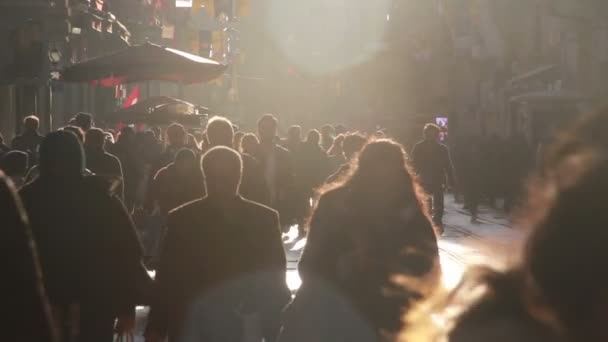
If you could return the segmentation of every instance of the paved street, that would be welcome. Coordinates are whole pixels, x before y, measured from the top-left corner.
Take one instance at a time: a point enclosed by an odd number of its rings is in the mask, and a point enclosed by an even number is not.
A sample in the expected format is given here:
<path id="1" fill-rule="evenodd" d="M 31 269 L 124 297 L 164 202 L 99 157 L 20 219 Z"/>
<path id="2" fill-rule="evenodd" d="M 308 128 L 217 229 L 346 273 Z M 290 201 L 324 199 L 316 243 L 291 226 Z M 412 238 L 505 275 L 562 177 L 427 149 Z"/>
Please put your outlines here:
<path id="1" fill-rule="evenodd" d="M 521 239 L 521 233 L 510 228 L 508 220 L 502 215 L 488 208 L 480 208 L 479 223 L 474 224 L 470 223 L 470 215 L 461 209 L 462 205 L 454 203 L 452 195 L 446 197 L 446 214 L 444 219 L 446 231 L 439 241 L 440 255 L 444 284 L 448 289 L 457 285 L 467 267 L 479 263 L 498 263 L 500 255 L 508 255 L 508 251 Z M 297 271 L 297 261 L 306 243 L 306 239 L 298 237 L 297 227 L 293 227 L 284 237 L 288 263 L 288 270 L 286 278 L 289 287 L 294 291 L 298 289 L 301 284 Z M 138 309 L 138 335 L 142 333 L 147 311 L 144 307 Z M 136 342 L 143 341 L 142 337 L 136 336 Z"/>

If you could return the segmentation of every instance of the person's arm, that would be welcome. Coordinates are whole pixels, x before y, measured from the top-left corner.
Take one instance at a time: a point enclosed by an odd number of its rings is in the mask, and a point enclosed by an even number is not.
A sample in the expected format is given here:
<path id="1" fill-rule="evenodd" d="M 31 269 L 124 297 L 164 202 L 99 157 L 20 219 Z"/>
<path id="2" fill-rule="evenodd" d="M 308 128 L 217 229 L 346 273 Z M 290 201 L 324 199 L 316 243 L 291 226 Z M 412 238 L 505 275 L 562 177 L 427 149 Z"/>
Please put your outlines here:
<path id="1" fill-rule="evenodd" d="M 335 273 L 335 265 L 329 256 L 336 246 L 333 245 L 331 233 L 332 225 L 329 221 L 329 215 L 327 199 L 321 196 L 317 207 L 314 211 L 310 224 L 307 240 L 306 247 L 303 252 L 298 265 L 300 276 L 303 282 Z"/>
<path id="2" fill-rule="evenodd" d="M 117 191 L 119 195 L 119 197 L 123 202 L 124 204 L 124 177 L 120 160 L 116 157 L 112 157 L 115 162 L 114 170 L 114 174 L 117 178 L 119 182 L 118 188 Z"/>

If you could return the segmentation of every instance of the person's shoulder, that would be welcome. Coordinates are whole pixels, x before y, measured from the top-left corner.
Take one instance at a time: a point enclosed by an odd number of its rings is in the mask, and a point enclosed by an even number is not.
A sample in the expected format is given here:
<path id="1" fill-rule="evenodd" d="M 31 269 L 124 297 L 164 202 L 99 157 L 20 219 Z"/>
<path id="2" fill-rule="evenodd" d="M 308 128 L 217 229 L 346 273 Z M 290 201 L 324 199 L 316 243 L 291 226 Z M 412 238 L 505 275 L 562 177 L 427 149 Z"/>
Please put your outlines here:
<path id="1" fill-rule="evenodd" d="M 169 219 L 176 219 L 182 217 L 191 215 L 199 212 L 206 207 L 207 203 L 207 198 L 201 198 L 186 203 L 180 206 L 169 211 Z"/>
<path id="2" fill-rule="evenodd" d="M 331 205 L 339 203 L 343 203 L 348 194 L 348 190 L 346 186 L 341 186 L 330 190 L 322 194 L 319 200 L 319 205 L 323 204 L 326 205 Z"/>
<path id="3" fill-rule="evenodd" d="M 288 155 L 290 154 L 289 150 L 288 150 L 282 146 L 275 144 L 275 151 L 280 154 L 283 155 Z"/>
<path id="4" fill-rule="evenodd" d="M 278 211 L 260 203 L 249 200 L 245 198 L 241 197 L 241 202 L 243 206 L 255 214 L 271 217 L 276 216 L 278 215 Z"/>

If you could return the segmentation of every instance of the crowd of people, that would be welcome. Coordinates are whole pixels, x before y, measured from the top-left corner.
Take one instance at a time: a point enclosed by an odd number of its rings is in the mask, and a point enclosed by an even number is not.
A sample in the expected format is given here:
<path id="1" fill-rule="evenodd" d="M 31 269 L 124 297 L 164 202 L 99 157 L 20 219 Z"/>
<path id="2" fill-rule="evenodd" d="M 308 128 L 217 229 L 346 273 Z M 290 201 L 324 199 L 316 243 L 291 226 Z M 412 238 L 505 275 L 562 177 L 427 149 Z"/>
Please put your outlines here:
<path id="1" fill-rule="evenodd" d="M 380 134 L 368 135 L 341 126 L 326 125 L 303 136 L 302 127 L 290 126 L 284 139 L 279 138 L 278 119 L 268 113 L 259 119 L 256 133 L 242 131 L 225 117 L 212 117 L 198 138 L 178 124 L 139 131 L 127 126 L 117 132 L 96 128 L 91 114 L 79 113 L 65 127 L 44 136 L 39 133 L 35 115 L 24 119 L 24 131 L 9 145 L 0 140 L 0 211 L 5 232 L 1 259 L 8 274 L 2 283 L 4 335 L 7 341 L 106 342 L 134 333 L 136 306 L 150 306 L 145 331 L 145 341 L 279 342 L 334 341 L 604 341 L 608 338 L 602 327 L 605 279 L 601 271 L 607 235 L 600 196 L 608 191 L 608 142 L 603 132 L 608 128 L 608 114 L 603 112 L 585 119 L 549 149 L 529 188 L 518 223 L 530 233 L 516 263 L 498 271 L 487 266 L 472 269 L 456 289 L 448 293 L 442 290 L 438 238 L 443 232 L 444 190 L 457 187 L 459 162 L 455 171 L 449 148 L 439 142 L 439 126 L 425 125 L 422 140 L 408 153 L 401 144 Z M 294 295 L 285 284 L 286 258 L 282 237 L 283 229 L 296 224 L 308 238 L 298 268 L 303 284 Z M 465 196 L 473 217 L 482 192 L 469 175 Z M 473 143 L 465 154 L 474 163 L 483 146 Z"/>

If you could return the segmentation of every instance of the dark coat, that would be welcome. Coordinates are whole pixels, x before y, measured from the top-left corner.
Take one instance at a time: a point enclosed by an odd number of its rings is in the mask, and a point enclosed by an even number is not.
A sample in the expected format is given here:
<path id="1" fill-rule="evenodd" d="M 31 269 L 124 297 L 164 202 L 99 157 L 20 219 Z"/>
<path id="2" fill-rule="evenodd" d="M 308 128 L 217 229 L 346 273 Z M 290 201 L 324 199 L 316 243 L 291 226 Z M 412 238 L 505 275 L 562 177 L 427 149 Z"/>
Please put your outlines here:
<path id="1" fill-rule="evenodd" d="M 2 211 L 2 235 L 0 251 L 0 261 L 3 272 L 3 279 L 0 283 L 0 291 L 2 297 L 0 309 L 2 340 L 9 341 L 45 342 L 54 340 L 52 321 L 50 313 L 50 308 L 43 283 L 41 270 L 36 249 L 31 230 L 26 223 L 26 216 L 16 195 L 8 186 L 4 178 L 0 178 L 0 207 Z"/>
<path id="2" fill-rule="evenodd" d="M 102 150 L 95 151 L 87 150 L 86 153 L 86 168 L 95 174 L 104 178 L 116 189 L 115 192 L 124 202 L 124 190 L 122 166 L 119 159 L 115 156 Z"/>
<path id="3" fill-rule="evenodd" d="M 267 148 L 261 144 L 255 156 L 261 165 L 264 178 L 268 174 L 271 157 L 274 156 L 274 177 L 271 181 L 267 180 L 267 184 L 269 188 L 270 198 L 270 206 L 278 211 L 281 215 L 282 223 L 286 223 L 294 217 L 290 207 L 289 196 L 294 183 L 294 171 L 291 153 L 287 150 L 275 144 Z"/>
<path id="4" fill-rule="evenodd" d="M 92 175 L 92 177 L 61 180 L 39 178 L 24 187 L 21 191 L 23 202 L 29 216 L 34 236 L 38 243 L 40 258 L 50 300 L 53 306 L 63 309 L 70 305 L 79 304 L 81 308 L 80 323 L 96 321 L 102 325 L 99 315 L 113 323 L 113 317 L 132 312 L 147 278 L 142 262 L 142 248 L 132 222 L 123 205 L 117 197 L 110 195 L 104 181 Z M 87 331 L 81 324 L 81 333 L 86 335 Z"/>
<path id="5" fill-rule="evenodd" d="M 349 188 L 343 187 L 324 194 L 321 198 L 311 221 L 307 244 L 299 263 L 299 272 L 302 279 L 302 285 L 287 313 L 284 341 L 294 342 L 299 341 L 376 341 L 375 335 L 381 331 L 396 333 L 401 329 L 402 314 L 417 300 L 428 294 L 438 282 L 438 250 L 436 238 L 430 222 L 415 202 L 377 212 L 366 209 L 366 201 L 352 194 Z M 392 276 L 399 276 L 406 280 L 403 287 L 398 287 L 390 281 Z M 349 326 L 357 326 L 356 332 L 350 331 Z M 328 302 L 335 302 L 335 305 L 325 306 Z"/>
<path id="6" fill-rule="evenodd" d="M 38 162 L 38 148 L 44 137 L 37 132 L 33 131 L 28 131 L 14 138 L 11 144 L 11 149 L 22 151 L 28 153 L 29 157 L 29 165 L 36 165 Z"/>
<path id="7" fill-rule="evenodd" d="M 286 260 L 282 243 L 277 212 L 238 196 L 230 204 L 220 207 L 212 199 L 206 198 L 189 203 L 171 212 L 168 221 L 168 233 L 165 242 L 156 279 L 156 294 L 151 307 L 147 331 L 163 335 L 168 334 L 171 341 L 175 341 L 178 336 L 187 326 L 189 319 L 204 324 L 203 316 L 188 317 L 192 311 L 210 313 L 223 327 L 213 326 L 209 329 L 199 329 L 202 341 L 238 341 L 241 327 L 235 312 L 261 312 L 264 334 L 268 341 L 273 341 L 278 332 L 280 311 L 290 296 L 285 282 Z M 220 339 L 208 338 L 214 331 L 231 335 Z"/>
<path id="8" fill-rule="evenodd" d="M 427 191 L 434 191 L 446 184 L 454 185 L 455 181 L 452 163 L 448 147 L 435 141 L 425 140 L 416 144 L 412 152 L 412 157 L 413 165 L 423 185 Z"/>

